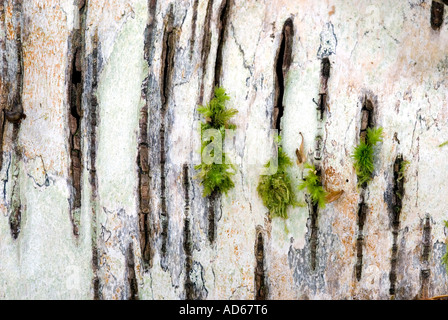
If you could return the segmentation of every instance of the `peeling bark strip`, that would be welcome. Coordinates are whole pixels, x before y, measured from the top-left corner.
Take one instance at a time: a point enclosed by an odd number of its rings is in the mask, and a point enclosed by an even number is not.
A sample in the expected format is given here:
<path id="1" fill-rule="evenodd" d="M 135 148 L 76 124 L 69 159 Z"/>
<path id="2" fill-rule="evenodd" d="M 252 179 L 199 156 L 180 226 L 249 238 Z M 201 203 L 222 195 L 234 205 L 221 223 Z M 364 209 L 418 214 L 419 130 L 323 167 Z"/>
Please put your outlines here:
<path id="1" fill-rule="evenodd" d="M 185 255 L 185 285 L 184 283 L 186 299 L 189 300 L 194 300 L 194 284 L 191 280 L 190 275 L 192 271 L 193 264 L 192 253 L 192 244 L 190 226 L 190 198 L 189 194 L 190 186 L 189 169 L 188 164 L 183 164 L 183 183 L 185 204 L 184 211 L 185 218 L 184 223 L 184 235 L 183 244 Z"/>
<path id="2" fill-rule="evenodd" d="M 284 110 L 283 102 L 285 87 L 286 83 L 285 82 L 288 71 L 291 64 L 293 33 L 294 35 L 293 23 L 291 18 L 288 18 L 284 23 L 282 32 L 281 37 L 280 46 L 278 50 L 275 62 L 275 102 L 273 114 L 273 128 L 278 130 L 280 133 L 280 125 Z"/>
<path id="3" fill-rule="evenodd" d="M 431 8 L 431 13 L 430 20 L 431 26 L 433 30 L 439 30 L 443 23 L 444 17 L 444 5 L 441 3 L 434 1 L 432 1 Z"/>
<path id="4" fill-rule="evenodd" d="M 161 60 L 163 64 L 161 68 L 160 79 L 160 94 L 161 98 L 160 119 L 160 128 L 159 132 L 160 142 L 160 170 L 161 174 L 160 179 L 160 191 L 161 205 L 160 212 L 162 245 L 161 246 L 162 260 L 166 258 L 168 236 L 169 216 L 166 203 L 166 167 L 165 169 L 167 148 L 166 141 L 166 119 L 167 109 L 174 67 L 174 60 L 177 38 L 175 29 L 173 26 L 173 21 L 174 17 L 172 11 L 170 11 L 166 19 L 165 23 L 162 46 L 163 44 Z M 163 261 L 161 265 L 165 265 Z"/>
<path id="5" fill-rule="evenodd" d="M 80 211 L 81 206 L 82 186 L 81 180 L 82 174 L 82 161 L 83 157 L 81 143 L 81 128 L 83 115 L 82 108 L 83 84 L 83 76 L 85 45 L 85 26 L 86 20 L 84 3 L 79 1 L 79 9 L 80 23 L 79 28 L 75 30 L 71 36 L 69 44 L 71 47 L 71 57 L 69 57 L 70 64 L 68 68 L 69 72 L 68 95 L 69 106 L 68 115 L 70 158 L 70 167 L 71 195 L 69 200 L 70 206 L 70 214 L 73 230 L 75 236 L 79 235 Z"/>
<path id="6" fill-rule="evenodd" d="M 139 300 L 138 291 L 138 285 L 136 277 L 135 268 L 134 256 L 133 245 L 134 244 L 130 243 L 128 249 L 127 247 L 126 260 L 126 269 L 128 285 L 128 295 L 127 299 L 130 300 Z"/>
<path id="7" fill-rule="evenodd" d="M 230 12 L 229 8 L 231 5 L 231 0 L 223 0 L 220 9 L 219 18 L 217 22 L 218 33 L 218 37 L 217 44 L 218 42 L 217 50 L 215 66 L 214 75 L 214 86 L 220 86 L 222 72 L 223 56 L 223 49 L 226 37 L 226 33 Z"/>
<path id="8" fill-rule="evenodd" d="M 398 257 L 398 235 L 400 223 L 400 215 L 402 207 L 402 198 L 404 194 L 404 178 L 402 175 L 401 169 L 404 161 L 402 156 L 398 155 L 394 163 L 393 169 L 394 175 L 394 186 L 392 198 L 392 203 L 393 211 L 391 215 L 391 223 L 392 227 L 393 239 L 391 259 L 391 270 L 389 275 L 390 285 L 390 290 L 389 288 L 390 295 L 394 295 L 396 291 L 396 273 Z"/>
<path id="9" fill-rule="evenodd" d="M 429 259 L 431 251 L 431 226 L 430 217 L 431 216 L 427 215 L 424 221 L 423 230 L 422 240 L 422 244 L 423 248 L 421 256 L 421 263 L 420 282 L 421 280 L 420 297 L 421 299 L 425 299 L 429 297 L 429 280 L 431 273 L 429 266 Z"/>
<path id="10" fill-rule="evenodd" d="M 255 258 L 256 262 L 255 273 L 255 300 L 266 300 L 268 295 L 266 282 L 265 277 L 264 256 L 265 258 L 264 241 L 263 234 L 261 229 L 258 225 L 257 230 L 255 246 Z"/>
<path id="11" fill-rule="evenodd" d="M 356 241 L 357 261 L 355 265 L 355 272 L 356 278 L 359 282 L 362 276 L 363 258 L 363 253 L 364 239 L 363 230 L 368 210 L 368 206 L 365 202 L 365 195 L 367 184 L 365 183 L 361 186 L 360 195 L 360 201 L 358 209 L 358 235 Z M 363 105 L 361 111 L 361 121 L 360 136 L 360 140 L 366 141 L 367 131 L 368 128 L 374 128 L 373 110 L 374 110 L 372 101 L 365 96 L 364 98 Z"/>

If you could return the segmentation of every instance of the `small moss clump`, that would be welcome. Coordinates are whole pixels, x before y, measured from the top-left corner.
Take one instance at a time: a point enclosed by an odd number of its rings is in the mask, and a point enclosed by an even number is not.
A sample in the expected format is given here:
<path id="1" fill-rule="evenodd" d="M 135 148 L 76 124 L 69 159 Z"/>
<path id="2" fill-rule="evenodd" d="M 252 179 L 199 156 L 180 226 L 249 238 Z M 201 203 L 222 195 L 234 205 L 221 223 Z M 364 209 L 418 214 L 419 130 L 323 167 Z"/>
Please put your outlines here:
<path id="1" fill-rule="evenodd" d="M 292 187 L 291 180 L 287 171 L 287 170 L 293 163 L 286 153 L 279 146 L 278 151 L 278 165 L 277 172 L 272 175 L 261 175 L 257 189 L 258 193 L 264 204 L 268 209 L 271 218 L 276 217 L 287 218 L 287 208 L 290 206 L 297 206 L 298 204 L 296 201 L 295 194 Z M 265 166 L 266 168 L 270 168 L 271 162 L 269 161 Z"/>
<path id="2" fill-rule="evenodd" d="M 372 178 L 372 175 L 374 171 L 374 148 L 377 143 L 382 141 L 382 127 L 373 129 L 369 128 L 367 130 L 366 141 L 361 141 L 357 147 L 356 147 L 352 156 L 354 160 L 354 165 L 358 178 L 358 185 L 362 185 L 369 182 Z"/>
<path id="3" fill-rule="evenodd" d="M 201 123 L 201 139 L 206 130 L 211 129 L 219 130 L 223 142 L 225 138 L 225 129 L 236 129 L 235 125 L 229 122 L 232 117 L 239 112 L 235 109 L 231 108 L 226 108 L 225 104 L 230 98 L 226 93 L 224 88 L 220 87 L 216 87 L 214 91 L 214 98 L 205 106 L 199 106 L 198 111 L 204 118 L 205 121 Z M 214 163 L 209 164 L 202 162 L 194 168 L 200 171 L 198 176 L 204 188 L 203 193 L 204 197 L 208 196 L 215 192 L 228 194 L 226 193 L 235 186 L 232 177 L 235 173 L 235 168 L 233 164 L 227 163 Z M 209 139 L 202 139 L 201 148 L 201 156 L 204 150 L 213 140 L 212 138 Z M 222 153 L 223 159 L 225 159 L 225 154 Z M 213 149 L 210 156 L 213 157 Z"/>
<path id="4" fill-rule="evenodd" d="M 319 208 L 325 208 L 326 204 L 326 198 L 328 193 L 324 189 L 321 183 L 320 178 L 317 174 L 317 171 L 314 165 L 306 162 L 305 166 L 308 170 L 307 174 L 304 179 L 299 186 L 299 190 L 306 190 L 310 197 L 313 205 L 318 205 Z"/>

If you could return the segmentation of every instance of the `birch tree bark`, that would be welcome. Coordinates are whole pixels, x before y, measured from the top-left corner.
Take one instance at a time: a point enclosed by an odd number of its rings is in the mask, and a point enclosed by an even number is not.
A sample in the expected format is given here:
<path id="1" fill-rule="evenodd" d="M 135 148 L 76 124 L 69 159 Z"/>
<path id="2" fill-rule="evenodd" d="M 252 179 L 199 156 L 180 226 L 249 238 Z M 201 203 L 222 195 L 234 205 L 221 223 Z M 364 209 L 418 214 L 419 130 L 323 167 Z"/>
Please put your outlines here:
<path id="1" fill-rule="evenodd" d="M 441 260 L 446 251 L 448 171 L 445 162 L 448 149 L 438 146 L 448 139 L 447 121 L 448 27 L 444 4 L 427 1 L 330 1 L 157 0 L 2 0 L 0 4 L 0 90 L 1 96 L 0 241 L 0 299 L 415 299 L 448 293 L 447 271 Z M 270 218 L 256 190 L 262 168 L 268 159 L 272 128 L 280 131 L 283 149 L 294 160 L 302 142 L 307 159 L 320 167 L 324 189 L 343 192 L 341 197 L 317 212 L 310 206 L 289 208 L 287 219 Z M 239 110 L 234 122 L 238 129 L 225 145 L 237 169 L 234 188 L 226 195 L 204 199 L 195 167 L 201 160 L 198 106 L 211 100 L 214 86 L 223 86 L 231 99 L 228 105 Z M 366 188 L 358 186 L 351 154 L 368 126 L 383 127 L 383 141 L 377 148 L 373 179 Z M 296 188 L 305 173 L 302 165 L 294 165 L 290 172 Z M 397 179 L 400 161 L 409 163 L 402 179 Z M 296 191 L 299 201 L 306 200 L 303 192 Z"/>

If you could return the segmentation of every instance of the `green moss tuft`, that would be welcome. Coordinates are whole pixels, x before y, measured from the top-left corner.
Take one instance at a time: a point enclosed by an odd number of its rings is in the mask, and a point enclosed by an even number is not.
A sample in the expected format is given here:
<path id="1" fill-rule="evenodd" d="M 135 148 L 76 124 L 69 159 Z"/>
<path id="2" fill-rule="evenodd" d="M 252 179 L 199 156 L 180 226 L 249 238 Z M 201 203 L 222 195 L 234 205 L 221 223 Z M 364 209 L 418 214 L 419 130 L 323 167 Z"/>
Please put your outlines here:
<path id="1" fill-rule="evenodd" d="M 234 129 L 237 127 L 233 124 L 229 123 L 230 119 L 239 112 L 234 108 L 228 109 L 225 105 L 230 98 L 225 92 L 225 89 L 221 87 L 216 87 L 214 91 L 214 98 L 205 106 L 199 106 L 198 111 L 204 118 L 205 121 L 201 123 L 201 138 L 205 130 L 212 129 L 216 129 L 220 131 L 223 142 L 225 138 L 225 129 Z M 227 163 L 215 163 L 207 164 L 203 162 L 195 167 L 195 169 L 200 171 L 197 176 L 200 180 L 204 188 L 203 191 L 203 197 L 209 196 L 214 192 L 223 193 L 227 194 L 228 191 L 234 187 L 234 182 L 231 180 L 236 171 L 234 165 Z M 211 143 L 213 139 L 202 139 L 201 148 L 201 156 L 205 147 Z M 224 160 L 226 155 L 222 153 Z"/>
<path id="2" fill-rule="evenodd" d="M 325 208 L 326 204 L 326 197 L 328 193 L 325 191 L 321 183 L 320 178 L 317 173 L 315 166 L 309 163 L 306 163 L 305 166 L 308 170 L 307 174 L 304 179 L 299 186 L 299 190 L 304 190 L 305 188 L 310 197 L 313 205 L 317 205 L 321 208 Z"/>
<path id="3" fill-rule="evenodd" d="M 357 147 L 356 147 L 352 156 L 354 160 L 354 165 L 358 178 L 358 185 L 362 185 L 369 182 L 372 178 L 372 175 L 374 171 L 374 148 L 377 143 L 382 141 L 382 127 L 374 129 L 368 128 L 367 131 L 366 141 L 361 141 Z"/>
<path id="4" fill-rule="evenodd" d="M 258 193 L 264 204 L 268 209 L 271 218 L 276 217 L 287 218 L 287 208 L 290 206 L 295 206 L 299 205 L 296 201 L 295 195 L 292 187 L 291 180 L 286 170 L 292 165 L 292 161 L 280 146 L 278 152 L 278 165 L 277 172 L 272 175 L 261 175 L 257 189 Z M 270 160 L 265 166 L 266 168 L 270 167 Z"/>

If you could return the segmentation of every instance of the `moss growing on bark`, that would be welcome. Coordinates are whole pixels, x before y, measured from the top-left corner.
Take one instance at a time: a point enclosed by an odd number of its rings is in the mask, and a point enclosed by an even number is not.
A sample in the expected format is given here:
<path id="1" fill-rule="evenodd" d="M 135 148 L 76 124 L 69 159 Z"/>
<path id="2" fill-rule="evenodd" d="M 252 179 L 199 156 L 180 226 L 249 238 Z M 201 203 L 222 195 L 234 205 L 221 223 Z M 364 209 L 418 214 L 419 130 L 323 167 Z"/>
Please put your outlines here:
<path id="1" fill-rule="evenodd" d="M 212 163 L 207 163 L 202 160 L 201 164 L 195 166 L 195 169 L 200 171 L 197 177 L 199 178 L 204 188 L 203 193 L 204 197 L 211 195 L 213 192 L 222 193 L 226 193 L 235 186 L 232 177 L 235 173 L 235 169 L 234 165 L 224 162 L 225 155 L 222 151 L 222 144 L 225 138 L 225 129 L 236 129 L 235 125 L 229 122 L 232 117 L 239 112 L 235 109 L 231 108 L 226 108 L 226 103 L 230 98 L 226 93 L 224 88 L 220 87 L 216 87 L 214 91 L 214 98 L 205 106 L 198 106 L 198 112 L 203 116 L 204 120 L 201 124 L 201 156 L 205 149 L 213 142 L 219 148 L 211 150 L 209 156 L 214 159 L 216 149 L 221 151 L 222 156 L 220 160 Z M 219 130 L 221 141 L 214 141 L 215 137 L 210 137 L 204 134 L 210 129 Z"/>
<path id="2" fill-rule="evenodd" d="M 296 200 L 295 194 L 292 186 L 291 179 L 287 171 L 288 168 L 292 166 L 293 162 L 283 150 L 280 146 L 278 149 L 278 165 L 276 173 L 269 175 L 261 175 L 257 189 L 259 195 L 262 200 L 264 205 L 268 208 L 270 217 L 272 218 L 279 217 L 286 219 L 288 217 L 287 212 L 287 208 L 290 206 L 295 206 L 299 205 Z M 268 169 L 271 164 L 271 160 L 264 166 Z"/>

